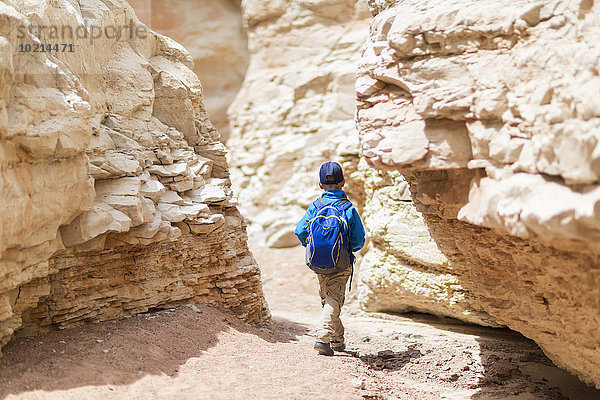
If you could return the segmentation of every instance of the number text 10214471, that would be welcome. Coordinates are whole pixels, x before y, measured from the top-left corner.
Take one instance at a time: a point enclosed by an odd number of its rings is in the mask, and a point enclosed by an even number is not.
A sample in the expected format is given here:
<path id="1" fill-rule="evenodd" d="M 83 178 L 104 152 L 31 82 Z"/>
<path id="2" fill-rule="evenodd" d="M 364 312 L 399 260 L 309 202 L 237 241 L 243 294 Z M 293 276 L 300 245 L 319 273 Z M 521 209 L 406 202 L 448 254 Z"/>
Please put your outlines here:
<path id="1" fill-rule="evenodd" d="M 74 52 L 74 44 L 49 44 L 39 44 L 35 43 L 33 44 L 19 44 L 19 52 L 23 53 L 27 52 L 40 53 L 45 53 Z"/>

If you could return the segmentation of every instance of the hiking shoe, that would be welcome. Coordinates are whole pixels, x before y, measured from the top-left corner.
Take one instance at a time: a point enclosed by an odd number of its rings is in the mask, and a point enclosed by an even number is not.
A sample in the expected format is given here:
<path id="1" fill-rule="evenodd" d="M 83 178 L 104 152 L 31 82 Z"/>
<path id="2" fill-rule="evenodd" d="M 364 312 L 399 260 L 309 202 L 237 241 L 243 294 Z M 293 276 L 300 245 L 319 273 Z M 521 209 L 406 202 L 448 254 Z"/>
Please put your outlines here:
<path id="1" fill-rule="evenodd" d="M 315 351 L 316 349 L 320 355 L 331 356 L 335 355 L 334 354 L 334 353 L 329 344 L 330 343 L 316 342 L 315 341 L 314 347 Z"/>
<path id="2" fill-rule="evenodd" d="M 331 340 L 330 343 L 332 350 L 339 352 L 341 352 L 345 350 L 345 343 L 342 343 L 338 341 Z"/>

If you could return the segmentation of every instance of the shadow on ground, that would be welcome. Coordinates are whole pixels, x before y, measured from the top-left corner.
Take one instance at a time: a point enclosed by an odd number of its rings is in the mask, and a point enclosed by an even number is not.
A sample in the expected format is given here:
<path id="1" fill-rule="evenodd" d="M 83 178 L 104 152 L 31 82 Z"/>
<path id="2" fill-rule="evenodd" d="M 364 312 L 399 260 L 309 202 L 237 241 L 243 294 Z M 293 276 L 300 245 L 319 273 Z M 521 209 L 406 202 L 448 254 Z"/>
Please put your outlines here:
<path id="1" fill-rule="evenodd" d="M 308 331 L 306 327 L 280 318 L 253 326 L 244 323 L 227 311 L 199 304 L 196 308 L 185 307 L 148 313 L 120 320 L 89 324 L 67 330 L 51 332 L 31 339 L 16 339 L 6 346 L 0 359 L 0 399 L 12 394 L 37 390 L 48 391 L 65 390 L 86 386 L 130 384 L 148 375 L 161 375 L 174 376 L 189 358 L 201 357 L 204 352 L 218 343 L 223 333 L 233 331 L 257 336 L 270 343 L 295 341 L 297 336 L 302 335 Z"/>
<path id="2" fill-rule="evenodd" d="M 414 359 L 421 357 L 421 351 L 409 348 L 407 351 L 399 352 L 395 352 L 391 350 L 387 350 L 379 351 L 375 354 L 368 354 L 360 356 L 359 358 L 372 369 L 378 371 L 384 370 L 391 371 L 395 371 L 399 370 Z"/>
<path id="3" fill-rule="evenodd" d="M 553 364 L 536 343 L 517 332 L 506 328 L 488 328 L 476 325 L 467 324 L 461 321 L 446 317 L 439 317 L 425 314 L 413 313 L 408 313 L 401 315 L 416 322 L 428 324 L 436 328 L 474 337 L 478 345 L 478 351 L 483 372 L 483 376 L 476 386 L 479 391 L 470 398 L 474 400 L 486 400 L 498 398 L 505 398 L 508 392 L 514 399 L 531 398 L 555 400 L 600 400 L 600 391 L 586 385 L 573 375 Z M 457 353 L 455 357 L 457 363 L 464 354 Z"/>
<path id="4" fill-rule="evenodd" d="M 507 331 L 512 334 L 500 340 L 484 336 L 478 337 L 479 348 L 484 369 L 484 376 L 480 382 L 481 391 L 471 398 L 475 400 L 482 400 L 492 398 L 499 392 L 506 393 L 507 389 L 515 396 L 527 393 L 533 393 L 540 399 L 563 400 L 600 400 L 600 391 L 586 385 L 575 376 L 553 364 L 551 360 L 547 358 L 536 343 L 512 331 Z"/>

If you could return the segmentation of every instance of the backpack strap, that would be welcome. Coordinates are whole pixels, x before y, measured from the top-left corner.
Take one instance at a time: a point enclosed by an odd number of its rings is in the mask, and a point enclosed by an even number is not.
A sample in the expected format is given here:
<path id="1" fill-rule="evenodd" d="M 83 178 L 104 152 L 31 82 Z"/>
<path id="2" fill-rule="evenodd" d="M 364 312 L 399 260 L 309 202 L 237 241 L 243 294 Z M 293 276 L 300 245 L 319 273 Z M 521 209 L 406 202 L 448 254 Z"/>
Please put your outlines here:
<path id="1" fill-rule="evenodd" d="M 342 198 L 331 204 L 337 208 L 338 204 L 342 210 L 342 211 L 346 211 L 347 210 L 354 205 L 346 198 Z M 354 272 L 354 266 L 355 258 L 351 250 L 350 249 L 351 265 L 351 274 L 350 276 L 348 288 L 349 292 L 351 292 Z M 321 198 L 318 199 L 322 202 Z M 348 236 L 350 232 L 348 230 Z"/>
<path id="2" fill-rule="evenodd" d="M 331 204 L 335 205 L 340 204 L 344 204 L 350 201 L 347 198 L 337 199 L 334 203 Z"/>
<path id="3" fill-rule="evenodd" d="M 351 269 L 352 267 L 352 269 L 349 281 L 349 286 L 348 288 L 350 293 L 352 288 L 352 283 L 354 271 L 354 261 L 352 261 Z"/>
<path id="4" fill-rule="evenodd" d="M 315 212 L 319 212 L 320 209 L 326 206 L 333 206 L 339 210 L 344 211 L 344 212 L 352 206 L 352 203 L 346 198 L 339 199 L 334 202 L 330 204 L 326 204 L 323 200 L 321 196 L 318 199 L 313 202 L 313 204 L 315 208 Z"/>
<path id="5" fill-rule="evenodd" d="M 326 206 L 325 202 L 320 197 L 312 203 L 315 208 L 315 214 L 320 211 L 320 209 Z"/>
<path id="6" fill-rule="evenodd" d="M 337 207 L 339 206 L 340 209 L 344 211 L 348 210 L 353 204 L 346 198 L 342 198 L 344 199 L 340 199 L 333 203 L 331 204 Z"/>

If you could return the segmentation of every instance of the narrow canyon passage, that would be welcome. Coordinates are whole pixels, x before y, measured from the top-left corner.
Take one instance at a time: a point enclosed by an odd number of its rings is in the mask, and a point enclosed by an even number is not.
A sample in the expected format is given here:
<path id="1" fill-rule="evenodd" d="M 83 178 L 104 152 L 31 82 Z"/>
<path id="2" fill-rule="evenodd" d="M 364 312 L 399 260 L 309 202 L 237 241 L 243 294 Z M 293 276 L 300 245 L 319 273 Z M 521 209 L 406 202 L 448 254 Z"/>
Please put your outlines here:
<path id="1" fill-rule="evenodd" d="M 0 0 L 0 81 L 0 399 L 351 399 L 600 400 L 600 391 L 587 387 L 577 377 L 600 388 L 600 189 L 600 104 L 578 88 L 598 88 L 600 3 L 586 0 L 508 1 L 500 6 L 491 0 L 357 0 L 180 0 L 176 6 L 172 0 Z M 319 192 L 314 173 L 327 159 L 341 163 L 347 180 L 346 190 L 367 228 L 367 244 L 343 312 L 348 348 L 331 358 L 315 354 L 313 326 L 320 312 L 316 276 L 306 268 L 292 228 Z M 128 41 L 104 35 L 89 43 L 74 41 L 77 51 L 56 54 L 18 50 L 51 39 L 40 29 L 48 23 L 83 29 L 81 20 L 96 26 L 126 26 L 142 33 Z M 543 62 L 550 50 L 566 54 Z"/>
<path id="2" fill-rule="evenodd" d="M 600 392 L 587 387 L 566 372 L 553 366 L 534 343 L 511 331 L 479 327 L 448 318 L 443 319 L 421 314 L 402 316 L 359 312 L 355 290 L 348 295 L 348 302 L 342 317 L 347 329 L 348 351 L 331 357 L 318 356 L 312 348 L 313 340 L 311 328 L 320 311 L 314 274 L 302 265 L 302 248 L 270 249 L 251 242 L 251 248 L 262 269 L 265 294 L 272 314 L 272 321 L 254 326 L 244 324 L 228 312 L 200 305 L 148 313 L 118 321 L 105 322 L 47 334 L 35 338 L 15 340 L 4 348 L 4 355 L 0 360 L 0 398 L 13 399 L 372 399 L 555 399 L 590 400 L 599 398 Z"/>

